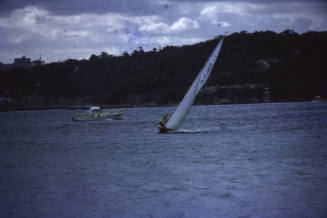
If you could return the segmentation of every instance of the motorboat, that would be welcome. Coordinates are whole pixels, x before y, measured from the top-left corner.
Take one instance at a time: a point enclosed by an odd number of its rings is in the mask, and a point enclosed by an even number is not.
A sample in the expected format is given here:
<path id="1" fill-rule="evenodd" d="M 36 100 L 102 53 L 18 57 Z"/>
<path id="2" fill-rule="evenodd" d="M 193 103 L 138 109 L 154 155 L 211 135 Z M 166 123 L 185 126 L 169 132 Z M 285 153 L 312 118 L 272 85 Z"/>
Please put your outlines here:
<path id="1" fill-rule="evenodd" d="M 124 110 L 118 111 L 114 111 L 110 112 L 108 111 L 104 111 L 99 107 L 90 107 L 88 113 L 81 114 L 73 117 L 72 118 L 73 121 L 84 121 L 101 120 L 110 119 L 115 120 L 119 120 L 123 119 L 125 112 Z"/>

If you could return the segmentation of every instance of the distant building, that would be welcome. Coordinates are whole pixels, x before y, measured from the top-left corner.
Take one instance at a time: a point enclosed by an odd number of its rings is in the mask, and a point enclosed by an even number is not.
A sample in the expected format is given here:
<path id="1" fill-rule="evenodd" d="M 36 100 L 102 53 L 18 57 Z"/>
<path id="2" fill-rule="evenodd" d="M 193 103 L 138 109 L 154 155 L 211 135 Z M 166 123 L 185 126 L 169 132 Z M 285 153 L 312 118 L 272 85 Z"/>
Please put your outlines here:
<path id="1" fill-rule="evenodd" d="M 37 60 L 31 61 L 31 59 L 24 56 L 23 56 L 20 58 L 18 58 L 14 59 L 14 63 L 12 64 L 4 64 L 0 62 L 0 71 L 6 71 L 16 67 L 23 68 L 29 68 L 37 66 L 41 66 L 45 64 L 45 63 L 42 59 L 40 54 L 40 58 Z"/>
<path id="2" fill-rule="evenodd" d="M 14 59 L 13 67 L 14 65 L 14 67 L 29 68 L 31 67 L 32 63 L 30 58 L 26 58 L 25 56 L 20 57 L 22 58 L 18 58 Z"/>
<path id="3" fill-rule="evenodd" d="M 9 70 L 9 69 L 13 68 L 13 64 L 0 64 L 0 72 Z"/>
<path id="4" fill-rule="evenodd" d="M 32 63 L 33 68 L 35 66 L 40 66 L 44 65 L 45 62 L 43 61 L 41 56 L 40 54 L 40 58 L 38 60 L 34 60 Z"/>

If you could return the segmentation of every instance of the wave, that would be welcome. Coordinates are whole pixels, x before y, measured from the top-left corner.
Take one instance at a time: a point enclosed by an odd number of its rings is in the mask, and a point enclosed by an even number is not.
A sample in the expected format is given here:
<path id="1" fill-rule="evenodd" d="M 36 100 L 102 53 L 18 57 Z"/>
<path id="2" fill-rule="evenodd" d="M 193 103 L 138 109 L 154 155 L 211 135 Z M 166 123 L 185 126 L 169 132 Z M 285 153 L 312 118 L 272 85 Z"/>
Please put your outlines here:
<path id="1" fill-rule="evenodd" d="M 167 134 L 196 134 L 211 133 L 215 133 L 220 131 L 220 129 L 216 128 L 197 128 L 195 129 L 180 129 L 176 131 L 170 132 Z"/>

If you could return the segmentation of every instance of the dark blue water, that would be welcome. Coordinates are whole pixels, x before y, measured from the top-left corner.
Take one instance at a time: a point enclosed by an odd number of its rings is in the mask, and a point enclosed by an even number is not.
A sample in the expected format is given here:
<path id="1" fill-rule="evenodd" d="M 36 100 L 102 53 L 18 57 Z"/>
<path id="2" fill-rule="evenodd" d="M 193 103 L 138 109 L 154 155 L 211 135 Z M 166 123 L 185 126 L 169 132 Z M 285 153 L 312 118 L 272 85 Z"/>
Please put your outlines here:
<path id="1" fill-rule="evenodd" d="M 194 106 L 177 134 L 156 134 L 156 123 L 167 112 L 172 114 L 174 107 L 128 108 L 125 119 L 118 121 L 106 121 L 72 122 L 71 117 L 81 111 L 61 110 L 6 112 L 0 113 L 0 217 L 246 217 L 327 217 L 327 103 L 306 103 L 259 104 L 207 106 Z"/>

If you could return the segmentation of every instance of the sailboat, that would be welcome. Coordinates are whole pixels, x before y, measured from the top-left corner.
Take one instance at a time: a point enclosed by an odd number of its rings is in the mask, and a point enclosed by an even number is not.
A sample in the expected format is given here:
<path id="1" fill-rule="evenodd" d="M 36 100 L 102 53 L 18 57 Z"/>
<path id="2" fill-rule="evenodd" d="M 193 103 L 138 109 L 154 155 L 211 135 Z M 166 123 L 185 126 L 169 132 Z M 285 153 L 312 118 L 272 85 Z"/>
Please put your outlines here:
<path id="1" fill-rule="evenodd" d="M 211 72 L 220 52 L 222 45 L 224 37 L 222 37 L 218 44 L 215 48 L 206 62 L 204 66 L 198 74 L 196 78 L 178 106 L 173 114 L 167 122 L 167 114 L 165 115 L 163 120 L 158 123 L 158 127 L 159 133 L 165 133 L 170 132 L 177 131 L 183 121 L 187 115 L 191 108 L 197 95 L 200 91 L 208 79 Z"/>

